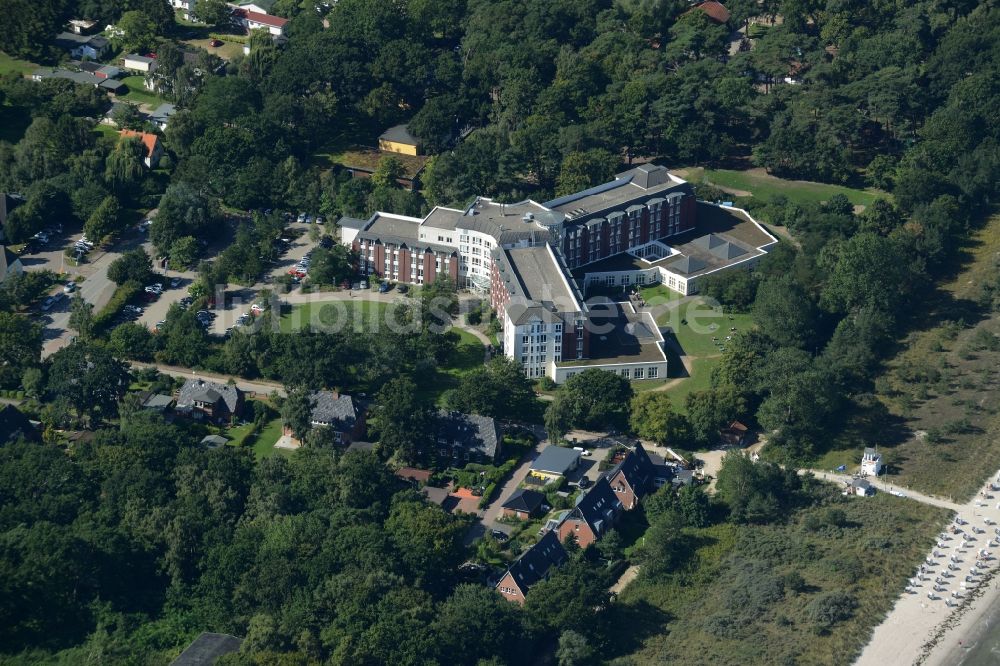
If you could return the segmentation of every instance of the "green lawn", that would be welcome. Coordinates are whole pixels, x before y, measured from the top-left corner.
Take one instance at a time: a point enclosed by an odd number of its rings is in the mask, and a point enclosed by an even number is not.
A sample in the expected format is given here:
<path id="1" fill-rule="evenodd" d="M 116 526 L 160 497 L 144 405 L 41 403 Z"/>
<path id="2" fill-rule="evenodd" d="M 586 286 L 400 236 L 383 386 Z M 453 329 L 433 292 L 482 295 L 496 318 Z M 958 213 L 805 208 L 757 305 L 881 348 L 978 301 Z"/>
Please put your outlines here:
<path id="1" fill-rule="evenodd" d="M 144 84 L 144 77 L 140 75 L 126 77 L 122 80 L 129 89 L 129 94 L 120 97 L 138 104 L 147 104 L 155 108 L 167 101 L 165 99 L 145 89 Z"/>
<path id="2" fill-rule="evenodd" d="M 259 434 L 255 436 L 250 433 L 254 424 L 250 423 L 230 428 L 222 433 L 226 437 L 230 438 L 229 446 L 242 446 L 246 444 L 251 445 L 257 460 L 274 455 L 291 455 L 294 451 L 273 448 L 274 443 L 282 436 L 282 418 L 275 418 L 266 424 Z"/>
<path id="3" fill-rule="evenodd" d="M 440 406 L 443 394 L 446 390 L 457 387 L 462 376 L 475 368 L 482 366 L 484 357 L 484 347 L 480 340 L 472 334 L 460 329 L 452 328 L 451 332 L 455 333 L 460 337 L 454 356 L 449 364 L 437 367 L 434 377 L 420 387 L 426 394 L 427 399 Z"/>
<path id="4" fill-rule="evenodd" d="M 687 178 L 693 182 L 701 182 L 731 189 L 750 192 L 753 196 L 766 199 L 779 195 L 787 197 L 790 201 L 802 203 L 827 201 L 835 194 L 844 194 L 855 205 L 869 205 L 877 198 L 889 198 L 889 194 L 873 189 L 861 190 L 835 185 L 804 181 L 782 179 L 764 173 L 760 170 L 747 171 L 693 168 L 687 170 Z"/>
<path id="5" fill-rule="evenodd" d="M 748 314 L 727 314 L 710 306 L 701 298 L 696 298 L 669 310 L 657 317 L 657 323 L 661 328 L 666 327 L 670 328 L 685 355 L 697 357 L 720 354 L 726 342 L 725 337 L 736 334 L 729 329 L 736 328 L 737 332 L 749 330 L 752 326 L 752 320 Z"/>
<path id="6" fill-rule="evenodd" d="M 23 76 L 29 74 L 40 66 L 29 61 L 21 60 L 13 57 L 0 50 L 0 76 L 15 73 Z"/>
<path id="7" fill-rule="evenodd" d="M 280 324 L 282 332 L 290 332 L 302 329 L 305 325 L 324 330 L 336 331 L 353 329 L 359 332 L 375 328 L 386 320 L 398 305 L 389 303 L 356 299 L 352 301 L 348 300 L 321 301 L 313 303 L 293 305 L 290 312 L 282 315 Z"/>
<path id="8" fill-rule="evenodd" d="M 665 391 L 670 397 L 674 406 L 680 411 L 684 411 L 685 400 L 689 394 L 698 391 L 703 391 L 711 388 L 711 372 L 718 363 L 718 358 L 704 358 L 693 360 L 691 376 L 681 381 L 676 385 Z"/>

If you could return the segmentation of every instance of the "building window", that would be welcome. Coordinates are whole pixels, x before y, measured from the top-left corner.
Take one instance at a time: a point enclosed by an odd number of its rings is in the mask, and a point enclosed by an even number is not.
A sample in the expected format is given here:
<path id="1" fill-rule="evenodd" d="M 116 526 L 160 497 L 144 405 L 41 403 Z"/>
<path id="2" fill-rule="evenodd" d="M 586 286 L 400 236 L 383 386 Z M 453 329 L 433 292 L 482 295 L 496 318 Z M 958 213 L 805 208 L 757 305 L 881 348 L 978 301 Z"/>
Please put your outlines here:
<path id="1" fill-rule="evenodd" d="M 614 286 L 616 283 L 616 276 L 612 275 L 607 275 L 605 278 L 605 284 L 608 286 Z"/>
<path id="2" fill-rule="evenodd" d="M 658 377 L 658 367 L 652 366 L 648 368 L 647 375 L 649 379 L 654 379 Z"/>
<path id="3" fill-rule="evenodd" d="M 635 368 L 634 374 L 634 378 L 637 379 L 643 379 L 644 377 L 644 372 L 643 368 Z"/>
<path id="4" fill-rule="evenodd" d="M 628 379 L 630 378 L 630 369 L 628 368 L 623 368 L 621 372 L 622 377 Z"/>

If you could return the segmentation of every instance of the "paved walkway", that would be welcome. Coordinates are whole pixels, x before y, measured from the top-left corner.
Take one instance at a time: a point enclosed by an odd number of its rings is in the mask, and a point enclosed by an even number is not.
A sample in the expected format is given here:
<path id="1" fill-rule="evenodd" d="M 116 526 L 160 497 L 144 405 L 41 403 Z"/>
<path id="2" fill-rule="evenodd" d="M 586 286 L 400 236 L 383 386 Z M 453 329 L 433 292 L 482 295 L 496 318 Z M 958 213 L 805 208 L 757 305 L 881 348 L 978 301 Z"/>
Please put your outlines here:
<path id="1" fill-rule="evenodd" d="M 640 567 L 639 565 L 631 565 L 624 571 L 620 577 L 608 590 L 614 595 L 620 594 L 628 584 L 635 580 L 638 575 Z"/>
<path id="2" fill-rule="evenodd" d="M 273 392 L 285 396 L 284 386 L 280 383 L 267 380 L 247 380 L 236 376 L 220 374 L 161 364 L 154 364 L 132 361 L 131 365 L 135 367 L 144 368 L 154 367 L 162 373 L 170 376 L 184 378 L 200 378 L 215 382 L 224 384 L 232 380 L 241 390 L 263 396 L 269 395 Z"/>
<path id="3" fill-rule="evenodd" d="M 927 504 L 959 512 L 966 507 L 948 500 L 925 494 L 909 489 L 904 489 L 887 482 L 880 477 L 879 479 L 868 479 L 872 486 L 881 491 L 893 494 Z M 850 482 L 853 477 L 848 475 L 819 470 L 800 470 L 800 473 L 811 472 L 816 478 L 845 484 Z"/>

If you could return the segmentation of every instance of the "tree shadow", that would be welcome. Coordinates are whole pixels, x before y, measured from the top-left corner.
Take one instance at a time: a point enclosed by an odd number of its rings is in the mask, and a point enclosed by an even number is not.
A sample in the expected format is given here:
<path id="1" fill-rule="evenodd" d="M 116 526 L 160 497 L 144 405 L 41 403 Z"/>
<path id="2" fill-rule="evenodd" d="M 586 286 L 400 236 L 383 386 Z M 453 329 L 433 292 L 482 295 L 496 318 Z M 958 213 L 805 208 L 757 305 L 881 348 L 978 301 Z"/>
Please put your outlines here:
<path id="1" fill-rule="evenodd" d="M 605 616 L 604 629 L 606 635 L 602 652 L 602 656 L 606 659 L 632 654 L 641 648 L 645 640 L 653 636 L 666 633 L 666 625 L 674 619 L 669 613 L 644 600 L 631 603 L 616 603 L 611 606 Z"/>

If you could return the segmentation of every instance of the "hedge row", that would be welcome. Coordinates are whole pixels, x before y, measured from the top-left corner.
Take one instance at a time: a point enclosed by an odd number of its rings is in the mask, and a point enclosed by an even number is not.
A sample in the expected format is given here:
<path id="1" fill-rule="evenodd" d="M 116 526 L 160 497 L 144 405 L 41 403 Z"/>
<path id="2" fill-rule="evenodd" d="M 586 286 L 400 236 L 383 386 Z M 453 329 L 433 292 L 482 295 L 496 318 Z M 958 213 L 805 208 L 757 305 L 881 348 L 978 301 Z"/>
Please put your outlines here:
<path id="1" fill-rule="evenodd" d="M 248 42 L 249 38 L 245 36 L 230 34 L 209 33 L 209 38 L 224 41 L 244 44 Z"/>
<path id="2" fill-rule="evenodd" d="M 0 390 L 0 397 L 11 399 L 15 399 L 22 400 L 25 396 L 25 392 L 22 390 Z"/>
<path id="3" fill-rule="evenodd" d="M 110 300 L 94 317 L 93 322 L 95 330 L 100 331 L 105 329 L 109 324 L 121 311 L 124 306 L 142 290 L 141 283 L 131 280 L 115 288 L 115 292 Z"/>

